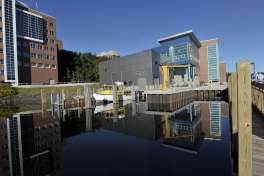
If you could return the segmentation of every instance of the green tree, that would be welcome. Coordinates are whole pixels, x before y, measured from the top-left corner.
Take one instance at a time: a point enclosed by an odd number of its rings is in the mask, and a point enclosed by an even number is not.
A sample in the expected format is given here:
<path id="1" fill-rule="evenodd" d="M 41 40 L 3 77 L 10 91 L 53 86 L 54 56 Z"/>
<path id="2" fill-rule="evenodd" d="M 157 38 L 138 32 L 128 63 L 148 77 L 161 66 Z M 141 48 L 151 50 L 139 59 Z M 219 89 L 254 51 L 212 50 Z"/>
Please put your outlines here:
<path id="1" fill-rule="evenodd" d="M 11 85 L 6 83 L 2 83 L 1 85 L 0 83 L 0 98 L 13 96 L 17 94 L 18 93 L 16 88 L 12 87 Z"/>
<path id="2" fill-rule="evenodd" d="M 90 53 L 78 53 L 64 50 L 59 52 L 59 61 L 58 59 L 59 67 L 59 74 L 60 82 L 98 82 L 99 80 L 99 71 L 98 66 L 100 62 L 107 60 L 107 58 L 103 57 L 98 57 Z"/>

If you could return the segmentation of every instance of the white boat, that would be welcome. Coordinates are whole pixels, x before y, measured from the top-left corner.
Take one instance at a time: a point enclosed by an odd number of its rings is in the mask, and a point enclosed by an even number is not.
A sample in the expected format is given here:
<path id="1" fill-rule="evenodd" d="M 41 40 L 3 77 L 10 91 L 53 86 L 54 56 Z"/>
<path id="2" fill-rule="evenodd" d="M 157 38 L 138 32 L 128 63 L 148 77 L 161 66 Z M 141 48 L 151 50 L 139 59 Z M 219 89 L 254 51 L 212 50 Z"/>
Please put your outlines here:
<path id="1" fill-rule="evenodd" d="M 105 102 L 105 101 L 109 102 L 113 102 L 113 93 L 112 86 L 104 86 L 104 88 L 100 89 L 97 90 L 93 95 L 93 96 L 97 102 Z M 119 88 L 118 92 L 120 100 L 121 101 L 123 101 L 132 100 L 132 96 L 128 94 L 124 93 L 124 88 L 121 83 L 115 83 L 119 86 L 120 90 Z"/>
<path id="2" fill-rule="evenodd" d="M 109 94 L 104 94 L 94 93 L 93 96 L 97 102 L 107 101 L 108 102 L 112 102 L 113 100 L 113 95 Z M 120 97 L 120 101 L 123 101 L 132 100 L 132 96 L 130 95 L 123 95 L 121 96 Z"/>

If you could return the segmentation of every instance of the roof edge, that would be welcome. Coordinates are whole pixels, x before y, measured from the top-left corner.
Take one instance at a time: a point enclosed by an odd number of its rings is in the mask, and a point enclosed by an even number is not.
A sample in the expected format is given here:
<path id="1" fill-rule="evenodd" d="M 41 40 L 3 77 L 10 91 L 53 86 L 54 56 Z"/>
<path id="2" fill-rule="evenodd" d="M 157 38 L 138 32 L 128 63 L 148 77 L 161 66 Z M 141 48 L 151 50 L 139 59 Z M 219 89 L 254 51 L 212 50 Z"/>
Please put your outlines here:
<path id="1" fill-rule="evenodd" d="M 172 35 L 165 37 L 162 38 L 157 41 L 160 43 L 171 40 L 177 38 L 182 37 L 188 35 L 192 36 L 191 37 L 194 41 L 198 47 L 199 48 L 201 47 L 201 43 L 192 30 L 188 30 L 188 31 L 183 32 Z"/>

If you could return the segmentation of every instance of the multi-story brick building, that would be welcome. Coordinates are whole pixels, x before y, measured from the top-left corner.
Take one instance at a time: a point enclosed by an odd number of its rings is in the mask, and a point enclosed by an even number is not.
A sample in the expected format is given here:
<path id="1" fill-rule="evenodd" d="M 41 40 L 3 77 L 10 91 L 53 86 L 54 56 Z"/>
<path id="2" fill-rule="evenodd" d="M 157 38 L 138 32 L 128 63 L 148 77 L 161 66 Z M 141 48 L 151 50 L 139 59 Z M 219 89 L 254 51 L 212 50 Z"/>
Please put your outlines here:
<path id="1" fill-rule="evenodd" d="M 57 61 L 57 49 L 56 26 L 56 19 L 51 16 L 35 10 L 21 2 L 14 0 L 1 0 L 1 8 L 2 12 L 0 22 L 0 81 L 9 82 L 16 84 L 39 84 L 43 83 L 56 82 L 58 81 Z"/>

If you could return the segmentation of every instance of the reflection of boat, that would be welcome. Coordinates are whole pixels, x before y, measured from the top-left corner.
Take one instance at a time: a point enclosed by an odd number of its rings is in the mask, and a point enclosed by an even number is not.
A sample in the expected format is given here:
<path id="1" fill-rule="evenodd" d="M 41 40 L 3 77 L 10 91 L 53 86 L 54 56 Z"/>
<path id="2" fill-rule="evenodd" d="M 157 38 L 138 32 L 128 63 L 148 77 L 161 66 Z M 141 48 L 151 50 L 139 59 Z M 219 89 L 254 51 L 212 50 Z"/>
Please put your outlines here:
<path id="1" fill-rule="evenodd" d="M 108 86 L 103 86 L 103 88 L 98 89 L 93 95 L 93 96 L 97 102 L 113 102 L 113 91 L 112 86 L 106 85 Z M 132 96 L 127 93 L 129 92 L 125 92 L 124 88 L 123 83 L 116 83 L 117 87 L 117 95 L 120 101 L 132 100 Z"/>
<path id="2" fill-rule="evenodd" d="M 108 104 L 104 105 L 96 106 L 94 113 L 95 114 L 102 112 L 109 111 L 109 110 L 113 110 L 114 108 L 114 107 L 113 103 Z M 131 103 L 131 101 L 125 101 L 121 104 L 124 106 L 125 106 Z"/>

